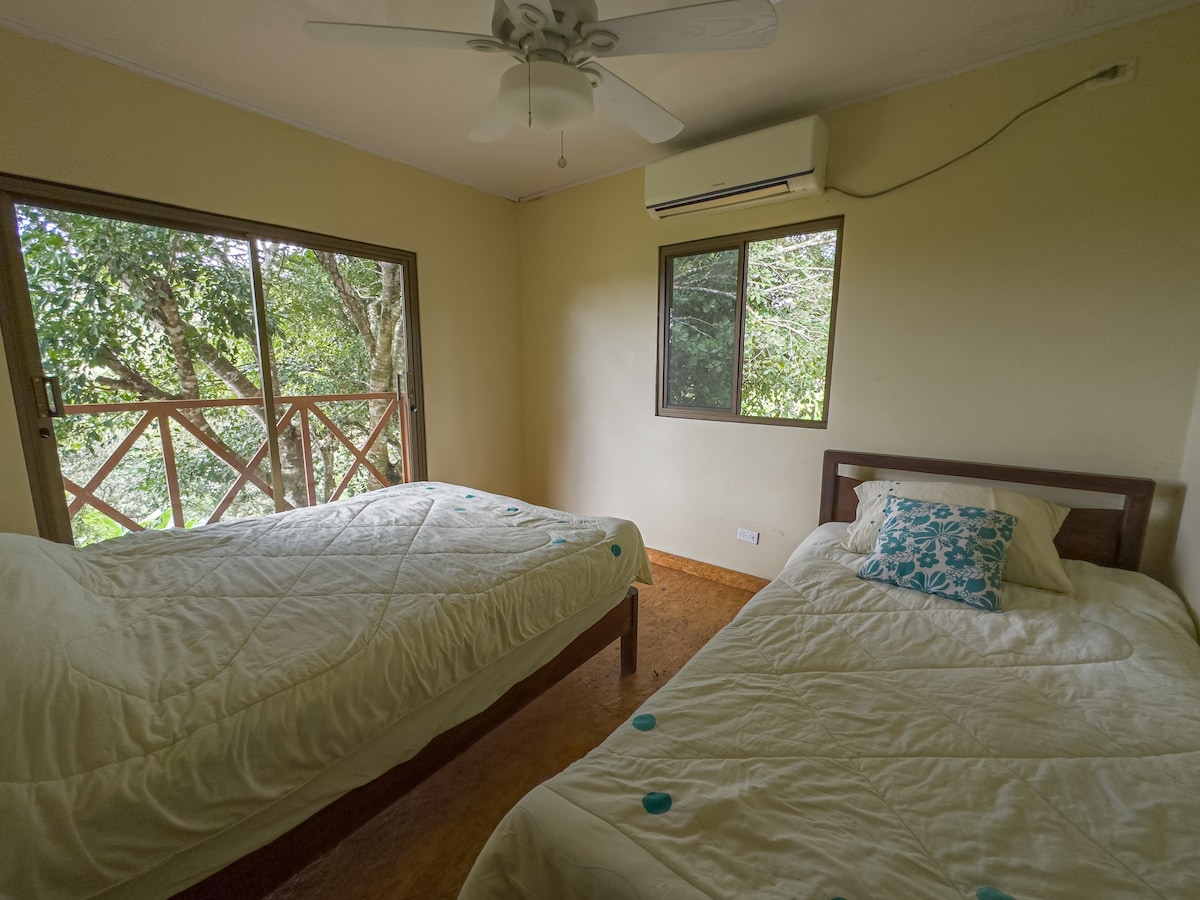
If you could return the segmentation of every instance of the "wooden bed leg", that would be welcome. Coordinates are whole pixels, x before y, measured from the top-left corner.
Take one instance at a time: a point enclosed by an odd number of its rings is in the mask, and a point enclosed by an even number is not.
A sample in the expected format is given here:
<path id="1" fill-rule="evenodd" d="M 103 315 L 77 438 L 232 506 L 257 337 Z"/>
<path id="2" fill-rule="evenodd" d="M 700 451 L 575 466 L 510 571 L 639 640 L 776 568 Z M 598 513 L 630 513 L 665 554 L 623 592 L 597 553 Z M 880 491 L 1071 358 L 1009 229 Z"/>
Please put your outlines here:
<path id="1" fill-rule="evenodd" d="M 631 586 L 625 600 L 630 604 L 629 623 L 629 630 L 620 637 L 621 667 L 622 676 L 635 673 L 637 668 L 637 640 L 638 618 L 638 592 L 636 588 Z"/>

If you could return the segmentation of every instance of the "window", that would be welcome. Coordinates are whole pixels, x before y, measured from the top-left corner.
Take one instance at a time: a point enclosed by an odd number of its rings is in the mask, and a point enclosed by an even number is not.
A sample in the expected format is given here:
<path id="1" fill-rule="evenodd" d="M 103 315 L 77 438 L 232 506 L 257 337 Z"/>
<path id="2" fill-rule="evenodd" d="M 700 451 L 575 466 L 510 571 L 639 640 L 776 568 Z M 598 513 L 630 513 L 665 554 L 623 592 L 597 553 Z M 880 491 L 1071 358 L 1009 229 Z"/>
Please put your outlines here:
<path id="1" fill-rule="evenodd" d="M 658 415 L 820 427 L 827 424 L 829 383 L 843 220 L 839 217 L 762 231 L 667 246 L 660 248 L 660 283 Z"/>

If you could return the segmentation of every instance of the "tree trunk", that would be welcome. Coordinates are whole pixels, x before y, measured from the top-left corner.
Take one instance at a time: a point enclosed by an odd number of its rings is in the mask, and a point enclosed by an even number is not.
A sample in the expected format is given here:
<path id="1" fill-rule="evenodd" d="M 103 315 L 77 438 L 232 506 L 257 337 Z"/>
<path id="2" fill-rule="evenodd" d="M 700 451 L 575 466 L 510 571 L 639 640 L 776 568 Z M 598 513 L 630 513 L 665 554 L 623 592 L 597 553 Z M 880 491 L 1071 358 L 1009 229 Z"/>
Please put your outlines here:
<path id="1" fill-rule="evenodd" d="M 402 371 L 405 344 L 403 322 L 403 269 L 399 263 L 377 262 L 381 281 L 379 297 L 372 301 L 353 290 L 342 273 L 335 254 L 322 251 L 312 251 L 330 276 L 349 320 L 361 336 L 368 351 L 367 391 L 372 393 L 395 392 L 396 376 Z M 395 426 L 389 425 L 366 454 L 371 463 L 394 485 L 407 477 L 392 459 L 386 437 L 395 433 Z M 389 400 L 371 400 L 369 404 L 369 432 L 385 414 Z"/>
<path id="2" fill-rule="evenodd" d="M 322 481 L 323 485 L 322 502 L 328 502 L 336 489 L 337 481 L 335 474 L 335 452 L 336 448 L 332 440 L 321 441 L 320 450 L 323 463 Z"/>

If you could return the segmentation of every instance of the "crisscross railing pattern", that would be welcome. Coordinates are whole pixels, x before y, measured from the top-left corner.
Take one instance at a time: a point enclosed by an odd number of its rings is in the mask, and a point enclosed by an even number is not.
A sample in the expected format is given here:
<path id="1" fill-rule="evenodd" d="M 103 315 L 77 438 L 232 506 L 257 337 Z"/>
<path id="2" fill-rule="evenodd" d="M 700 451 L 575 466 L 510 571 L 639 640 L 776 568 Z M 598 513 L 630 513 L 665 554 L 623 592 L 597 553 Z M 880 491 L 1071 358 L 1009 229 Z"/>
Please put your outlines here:
<path id="1" fill-rule="evenodd" d="M 269 453 L 269 443 L 265 438 L 250 457 L 244 460 L 186 416 L 185 411 L 233 407 L 262 407 L 262 399 L 243 399 L 142 401 L 106 404 L 71 404 L 62 409 L 67 416 L 130 412 L 143 414 L 84 485 L 64 475 L 64 486 L 71 497 L 67 509 L 72 518 L 88 504 L 129 531 L 145 530 L 145 526 L 98 496 L 102 486 L 150 426 L 156 423 L 173 526 L 185 527 L 182 493 L 176 459 L 173 428 L 182 428 L 237 475 L 205 522 L 218 522 L 242 492 L 254 487 L 275 503 L 276 509 L 290 509 L 296 506 L 285 497 L 277 498 L 271 482 L 257 471 Z M 318 504 L 313 432 L 314 419 L 351 455 L 351 463 L 327 499 L 335 500 L 343 495 L 360 469 L 381 487 L 391 483 L 368 456 L 397 412 L 405 472 L 409 467 L 407 461 L 409 447 L 405 399 L 393 392 L 275 397 L 278 420 L 274 429 L 279 436 L 295 423 L 299 433 L 299 447 L 304 479 L 305 506 Z M 333 402 L 387 401 L 360 446 L 322 409 Z"/>

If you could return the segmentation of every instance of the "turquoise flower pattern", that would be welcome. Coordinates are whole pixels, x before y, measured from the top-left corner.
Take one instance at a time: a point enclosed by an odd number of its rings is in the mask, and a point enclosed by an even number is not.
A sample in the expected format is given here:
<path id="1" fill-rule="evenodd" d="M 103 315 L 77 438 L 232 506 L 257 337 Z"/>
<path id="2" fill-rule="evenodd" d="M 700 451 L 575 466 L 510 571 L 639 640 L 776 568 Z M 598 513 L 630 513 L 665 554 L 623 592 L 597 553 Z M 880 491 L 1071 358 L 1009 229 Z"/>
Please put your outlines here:
<path id="1" fill-rule="evenodd" d="M 1017 521 L 1013 515 L 980 507 L 958 506 L 891 496 L 885 504 L 884 519 L 874 548 L 858 572 L 860 578 L 893 584 L 958 601 L 983 610 L 1000 611 L 1001 572 Z"/>

